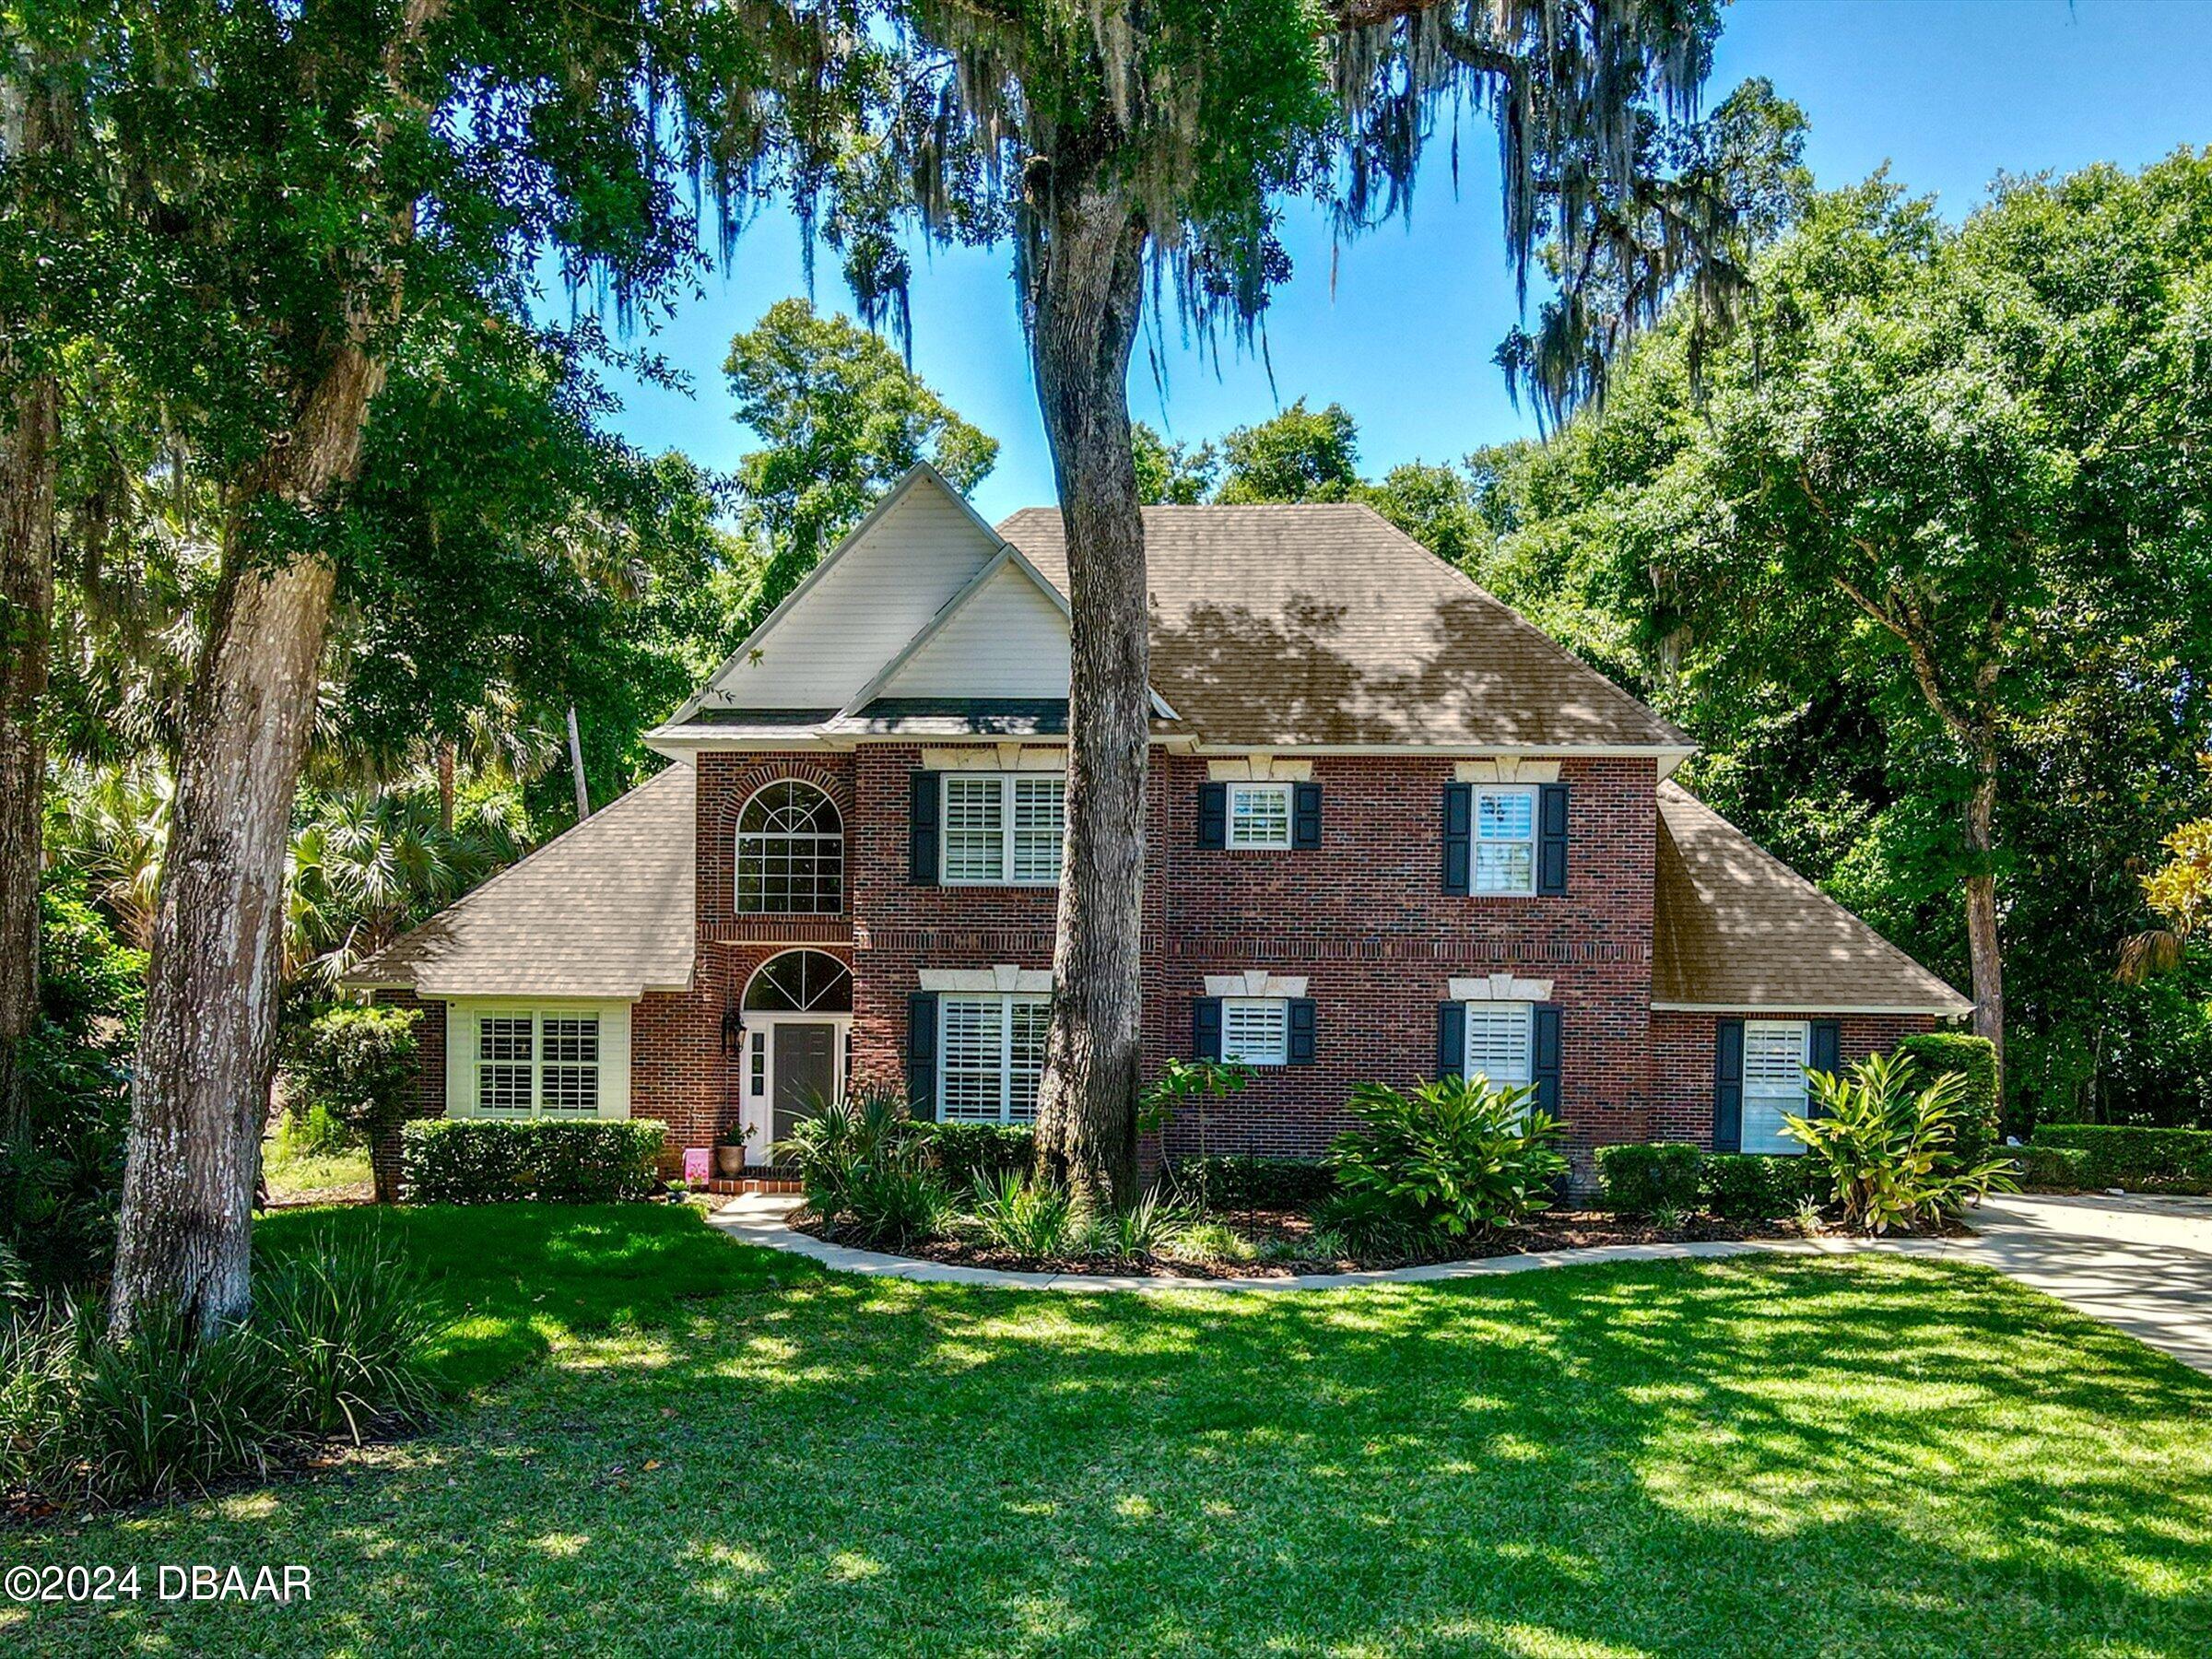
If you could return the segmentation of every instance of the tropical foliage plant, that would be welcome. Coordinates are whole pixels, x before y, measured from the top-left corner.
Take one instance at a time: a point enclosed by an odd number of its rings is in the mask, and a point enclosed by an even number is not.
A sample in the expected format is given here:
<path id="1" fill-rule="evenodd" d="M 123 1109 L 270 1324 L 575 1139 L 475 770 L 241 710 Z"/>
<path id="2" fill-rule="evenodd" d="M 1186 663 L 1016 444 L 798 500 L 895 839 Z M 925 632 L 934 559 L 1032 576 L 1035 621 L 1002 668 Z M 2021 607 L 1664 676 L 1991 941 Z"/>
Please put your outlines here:
<path id="1" fill-rule="evenodd" d="M 1975 1161 L 1959 1155 L 1959 1144 L 1968 1085 L 1962 1076 L 1949 1072 L 1923 1082 L 1918 1067 L 1909 1060 L 1877 1053 L 1857 1063 L 1847 1077 L 1809 1073 L 1817 1111 L 1811 1117 L 1788 1114 L 1783 1131 L 1806 1146 L 1808 1159 L 1828 1174 L 1845 1225 L 1876 1234 L 1955 1216 L 1989 1192 L 2017 1190 L 2012 1159 L 1999 1157 Z"/>
<path id="2" fill-rule="evenodd" d="M 1567 1175 L 1569 1165 L 1557 1148 L 1561 1131 L 1558 1120 L 1536 1105 L 1534 1088 L 1453 1076 L 1404 1090 L 1371 1081 L 1355 1087 L 1347 1109 L 1359 1124 L 1336 1138 L 1330 1154 L 1342 1197 L 1326 1214 L 1332 1225 L 1349 1227 L 1390 1222 L 1457 1238 L 1512 1225 L 1551 1206 L 1554 1186 Z"/>

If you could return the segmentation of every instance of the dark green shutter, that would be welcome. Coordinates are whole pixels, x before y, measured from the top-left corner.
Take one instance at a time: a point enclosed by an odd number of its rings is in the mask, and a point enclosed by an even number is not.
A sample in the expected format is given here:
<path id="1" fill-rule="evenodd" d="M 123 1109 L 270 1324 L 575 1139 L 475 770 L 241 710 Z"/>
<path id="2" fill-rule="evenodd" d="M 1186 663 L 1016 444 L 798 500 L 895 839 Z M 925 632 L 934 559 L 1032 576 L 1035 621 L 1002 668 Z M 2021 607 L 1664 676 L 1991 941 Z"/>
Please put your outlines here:
<path id="1" fill-rule="evenodd" d="M 936 1116 L 936 1088 L 938 1012 L 938 993 L 916 992 L 909 994 L 909 1024 L 907 1037 L 907 1093 L 910 1114 L 919 1121 L 934 1121 Z"/>
<path id="2" fill-rule="evenodd" d="M 1446 894 L 1464 895 L 1469 892 L 1472 828 L 1472 786 L 1456 782 L 1444 785 L 1442 824 L 1442 889 Z"/>
<path id="3" fill-rule="evenodd" d="M 939 886 L 940 773 L 918 770 L 911 775 L 910 843 L 910 881 L 913 886 Z"/>
<path id="4" fill-rule="evenodd" d="M 1712 1147 L 1716 1152 L 1733 1153 L 1740 1150 L 1744 1072 L 1744 1020 L 1723 1019 L 1716 1021 L 1714 1100 Z"/>
<path id="5" fill-rule="evenodd" d="M 1833 1020 L 1816 1020 L 1810 1022 L 1808 1033 L 1808 1070 L 1834 1076 L 1840 1073 L 1840 1023 Z M 1807 1115 L 1819 1115 L 1822 1111 L 1820 1100 L 1808 1083 Z"/>
<path id="6" fill-rule="evenodd" d="M 1198 799 L 1197 845 L 1203 849 L 1221 849 L 1226 846 L 1228 787 L 1223 782 L 1205 782 L 1200 785 Z"/>
<path id="7" fill-rule="evenodd" d="M 1192 1001 L 1193 1058 L 1204 1060 L 1220 1060 L 1222 1048 L 1222 1013 L 1221 999 L 1213 997 L 1202 997 Z"/>
<path id="8" fill-rule="evenodd" d="M 1465 1064 L 1466 1035 L 1465 1005 L 1457 1002 L 1445 1002 L 1438 1005 L 1436 1076 L 1439 1079 L 1464 1075 Z"/>
<path id="9" fill-rule="evenodd" d="M 1288 1002 L 1288 1063 L 1293 1065 L 1313 1064 L 1315 1045 L 1315 1004 L 1312 998 L 1292 998 Z"/>
<path id="10" fill-rule="evenodd" d="M 1533 1032 L 1532 1076 L 1537 1107 L 1556 1119 L 1560 1116 L 1561 1031 L 1560 1007 L 1555 1004 L 1539 1004 L 1533 1008 Z"/>
<path id="11" fill-rule="evenodd" d="M 1293 785 L 1293 846 L 1299 848 L 1318 848 L 1322 841 L 1322 788 L 1317 782 L 1300 782 Z"/>
<path id="12" fill-rule="evenodd" d="M 1549 895 L 1563 894 L 1568 890 L 1568 858 L 1569 790 L 1565 783 L 1541 784 L 1538 795 L 1537 892 Z"/>

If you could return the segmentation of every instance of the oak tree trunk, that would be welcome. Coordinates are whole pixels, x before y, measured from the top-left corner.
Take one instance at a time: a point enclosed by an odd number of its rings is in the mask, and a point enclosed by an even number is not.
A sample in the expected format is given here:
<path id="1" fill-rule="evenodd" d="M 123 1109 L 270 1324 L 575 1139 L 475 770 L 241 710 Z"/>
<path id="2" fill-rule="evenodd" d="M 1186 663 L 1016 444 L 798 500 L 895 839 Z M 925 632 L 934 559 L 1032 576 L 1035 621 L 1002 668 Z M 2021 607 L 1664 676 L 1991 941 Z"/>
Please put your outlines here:
<path id="1" fill-rule="evenodd" d="M 353 343 L 338 348 L 293 428 L 232 506 L 210 631 L 186 707 L 135 1081 L 111 1319 L 119 1334 L 155 1306 L 177 1307 L 205 1331 L 246 1312 L 250 1283 L 250 1219 L 259 1166 L 259 1134 L 273 1075 L 282 963 L 286 855 L 294 794 L 312 722 L 335 577 L 329 560 L 312 554 L 269 561 L 254 530 L 254 507 L 267 497 L 300 508 L 321 503 L 357 471 L 364 416 L 382 377 L 382 361 Z"/>
<path id="2" fill-rule="evenodd" d="M 1065 844 L 1058 901 L 1053 1005 L 1039 1099 L 1039 1167 L 1064 1177 L 1080 1206 L 1124 1205 L 1135 1198 L 1139 1072 L 1139 959 L 1149 703 L 1147 579 L 1125 379 L 1141 312 L 1144 229 L 1131 204 L 1116 191 L 1065 187 L 1040 209 L 1043 237 L 1029 271 L 1031 349 L 1043 420 L 1053 455 L 1065 542 L 1072 627 Z"/>
<path id="3" fill-rule="evenodd" d="M 1973 1002 L 1972 1025 L 1974 1033 L 1988 1040 L 1994 1049 L 1999 1078 L 2003 1076 L 2005 1021 L 2001 945 L 1994 868 L 1994 819 L 1997 788 L 1997 759 L 1994 741 L 1977 745 L 1977 779 L 1966 808 L 1964 839 L 1971 865 L 1964 886 Z"/>
<path id="4" fill-rule="evenodd" d="M 58 395 L 53 377 L 23 362 L 17 352 L 0 344 L 0 371 L 13 390 L 0 412 L 0 1137 L 11 1138 L 28 1125 L 28 1087 L 21 1059 L 38 1016 L 37 957 L 40 934 L 37 891 L 41 865 L 41 818 L 45 760 L 38 717 L 48 677 Z M 0 88 L 0 153 L 20 165 L 48 149 L 54 113 L 44 97 L 19 85 Z"/>

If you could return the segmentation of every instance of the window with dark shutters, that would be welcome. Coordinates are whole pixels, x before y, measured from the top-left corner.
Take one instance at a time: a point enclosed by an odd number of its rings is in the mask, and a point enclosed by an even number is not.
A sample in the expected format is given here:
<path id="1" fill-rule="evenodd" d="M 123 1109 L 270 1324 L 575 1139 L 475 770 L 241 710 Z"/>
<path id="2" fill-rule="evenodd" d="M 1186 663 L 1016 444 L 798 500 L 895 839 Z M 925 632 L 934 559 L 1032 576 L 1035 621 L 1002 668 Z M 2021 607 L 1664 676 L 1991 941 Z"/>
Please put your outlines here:
<path id="1" fill-rule="evenodd" d="M 1472 830 L 1472 788 L 1468 784 L 1453 782 L 1444 785 L 1442 818 L 1442 889 L 1446 894 L 1462 895 L 1469 893 Z"/>
<path id="2" fill-rule="evenodd" d="M 1299 848 L 1318 848 L 1322 842 L 1322 788 L 1318 782 L 1298 782 L 1293 791 L 1293 846 Z"/>
<path id="3" fill-rule="evenodd" d="M 1712 1147 L 1717 1152 L 1734 1153 L 1740 1149 L 1743 1107 L 1744 1061 L 1744 1022 L 1740 1019 L 1723 1019 L 1716 1022 Z"/>
<path id="4" fill-rule="evenodd" d="M 1194 998 L 1192 1017 L 1193 1058 L 1218 1061 L 1221 1057 L 1222 1017 L 1221 999 L 1214 997 Z"/>
<path id="5" fill-rule="evenodd" d="M 1536 889 L 1540 894 L 1563 895 L 1568 890 L 1569 839 L 1569 788 L 1564 782 L 1541 785 L 1538 792 L 1539 811 Z"/>
<path id="6" fill-rule="evenodd" d="M 910 816 L 910 883 L 918 886 L 935 886 L 939 884 L 940 773 L 918 771 L 911 774 Z"/>
<path id="7" fill-rule="evenodd" d="M 938 993 L 918 992 L 909 994 L 906 1084 L 909 1112 L 918 1121 L 933 1121 L 936 1118 L 937 1017 Z"/>

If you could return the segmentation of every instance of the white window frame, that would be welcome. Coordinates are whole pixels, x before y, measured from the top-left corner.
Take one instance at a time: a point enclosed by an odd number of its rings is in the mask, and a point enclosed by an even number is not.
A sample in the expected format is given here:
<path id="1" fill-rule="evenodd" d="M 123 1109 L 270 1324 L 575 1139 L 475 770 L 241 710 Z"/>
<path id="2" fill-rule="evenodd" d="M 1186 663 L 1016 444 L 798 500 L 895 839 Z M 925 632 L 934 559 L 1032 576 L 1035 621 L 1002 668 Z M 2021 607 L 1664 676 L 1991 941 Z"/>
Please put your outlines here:
<path id="1" fill-rule="evenodd" d="M 1744 1065 L 1742 1107 L 1738 1136 L 1739 1150 L 1747 1154 L 1799 1155 L 1808 1148 L 1783 1132 L 1780 1121 L 1784 1114 L 1806 1116 L 1811 1106 L 1810 1083 L 1806 1074 L 1811 1056 L 1809 1020 L 1745 1020 L 1744 1025 Z M 1752 1060 L 1755 1040 L 1783 1034 L 1794 1033 L 1798 1062 L 1797 1082 L 1794 1090 L 1765 1080 L 1755 1086 Z M 1754 1135 L 1754 1104 L 1759 1111 L 1759 1135 Z M 1765 1128 L 1771 1112 L 1773 1129 Z"/>
<path id="2" fill-rule="evenodd" d="M 939 776 L 938 875 L 940 885 L 950 887 L 1006 887 L 1050 888 L 1058 886 L 1065 833 L 1064 771 L 947 771 Z M 954 831 L 952 800 L 956 785 L 962 788 L 990 786 L 997 790 L 996 824 L 989 833 L 995 837 L 994 874 L 959 875 L 953 873 Z M 1056 787 L 1058 829 L 1049 860 L 1049 875 L 1037 875 L 1033 848 L 1030 874 L 1022 875 L 1024 837 L 1036 838 L 1041 833 L 1033 823 L 1025 827 L 1021 821 L 1025 807 L 1023 784 L 1048 783 Z"/>
<path id="3" fill-rule="evenodd" d="M 1473 786 L 1470 806 L 1470 892 L 1483 896 L 1518 897 L 1535 895 L 1537 888 L 1541 805 L 1535 786 L 1477 784 Z M 1529 829 L 1526 836 L 1486 838 L 1483 833 L 1483 802 L 1509 798 L 1525 803 Z M 1526 848 L 1526 885 L 1486 885 L 1483 852 L 1486 846 L 1495 848 Z"/>
<path id="4" fill-rule="evenodd" d="M 1256 1067 L 1287 1065 L 1289 1058 L 1289 1000 L 1282 997 L 1229 996 L 1221 998 L 1221 1059 Z M 1265 1029 L 1249 1034 L 1238 1030 L 1241 1020 L 1258 1024 Z"/>
<path id="5" fill-rule="evenodd" d="M 1038 1034 L 1033 1065 L 1024 1064 L 1019 1070 L 1032 1079 L 1027 1111 L 1018 1110 L 1016 1098 L 1015 1014 L 1018 1006 L 1049 1017 L 1050 994 L 946 992 L 938 994 L 935 1089 L 939 1119 L 944 1122 L 1019 1124 L 1034 1122 L 1036 1113 L 1036 1081 L 1041 1077 L 1044 1042 L 1041 1030 Z M 998 1010 L 997 1052 L 995 1058 L 998 1100 L 995 1117 L 967 1112 L 952 1116 L 947 1085 L 947 1030 L 954 1008 L 960 1005 L 994 1005 Z"/>
<path id="6" fill-rule="evenodd" d="M 1535 1004 L 1524 1002 L 1471 1001 L 1465 1004 L 1465 1032 L 1462 1059 L 1463 1076 L 1470 1079 L 1478 1074 L 1487 1076 L 1492 1084 L 1512 1087 L 1526 1087 L 1534 1084 L 1535 1030 L 1534 1025 Z M 1517 1036 L 1521 1064 L 1521 1076 L 1501 1076 L 1487 1067 L 1475 1065 L 1477 1023 L 1495 1016 L 1510 1017 L 1517 1021 L 1519 1029 Z"/>
<path id="7" fill-rule="evenodd" d="M 750 917 L 834 915 L 843 914 L 846 879 L 842 815 L 833 795 L 818 784 L 803 778 L 777 778 L 762 785 L 749 795 L 737 814 L 733 857 L 733 906 L 735 913 Z M 747 853 L 761 860 L 760 880 L 763 899 L 771 876 L 766 865 L 774 843 L 806 844 L 818 865 L 827 851 L 834 857 L 837 903 L 829 910 L 763 905 L 749 907 L 743 900 Z M 838 827 L 835 831 L 743 829 L 746 817 L 767 792 L 781 788 L 804 789 L 820 797 Z M 818 889 L 825 882 L 819 872 L 810 878 L 810 885 Z M 790 873 L 782 873 L 787 882 Z"/>
<path id="8" fill-rule="evenodd" d="M 1281 782 L 1230 782 L 1226 785 L 1226 827 L 1223 843 L 1228 850 L 1249 851 L 1277 851 L 1291 849 L 1295 840 L 1295 809 L 1294 784 Z M 1262 839 L 1240 834 L 1239 800 L 1264 796 L 1280 802 L 1280 839 Z"/>
<path id="9" fill-rule="evenodd" d="M 446 1006 L 446 1110 L 448 1117 L 513 1121 L 542 1117 L 554 1121 L 582 1122 L 627 1118 L 629 1114 L 630 1005 L 628 1001 L 520 997 L 451 1000 Z M 546 1021 L 580 1018 L 597 1019 L 597 1104 L 591 1112 L 545 1109 L 545 1067 L 564 1064 L 546 1058 Z M 529 1107 L 487 1108 L 478 1105 L 478 1073 L 482 1019 L 527 1018 L 531 1022 Z"/>

